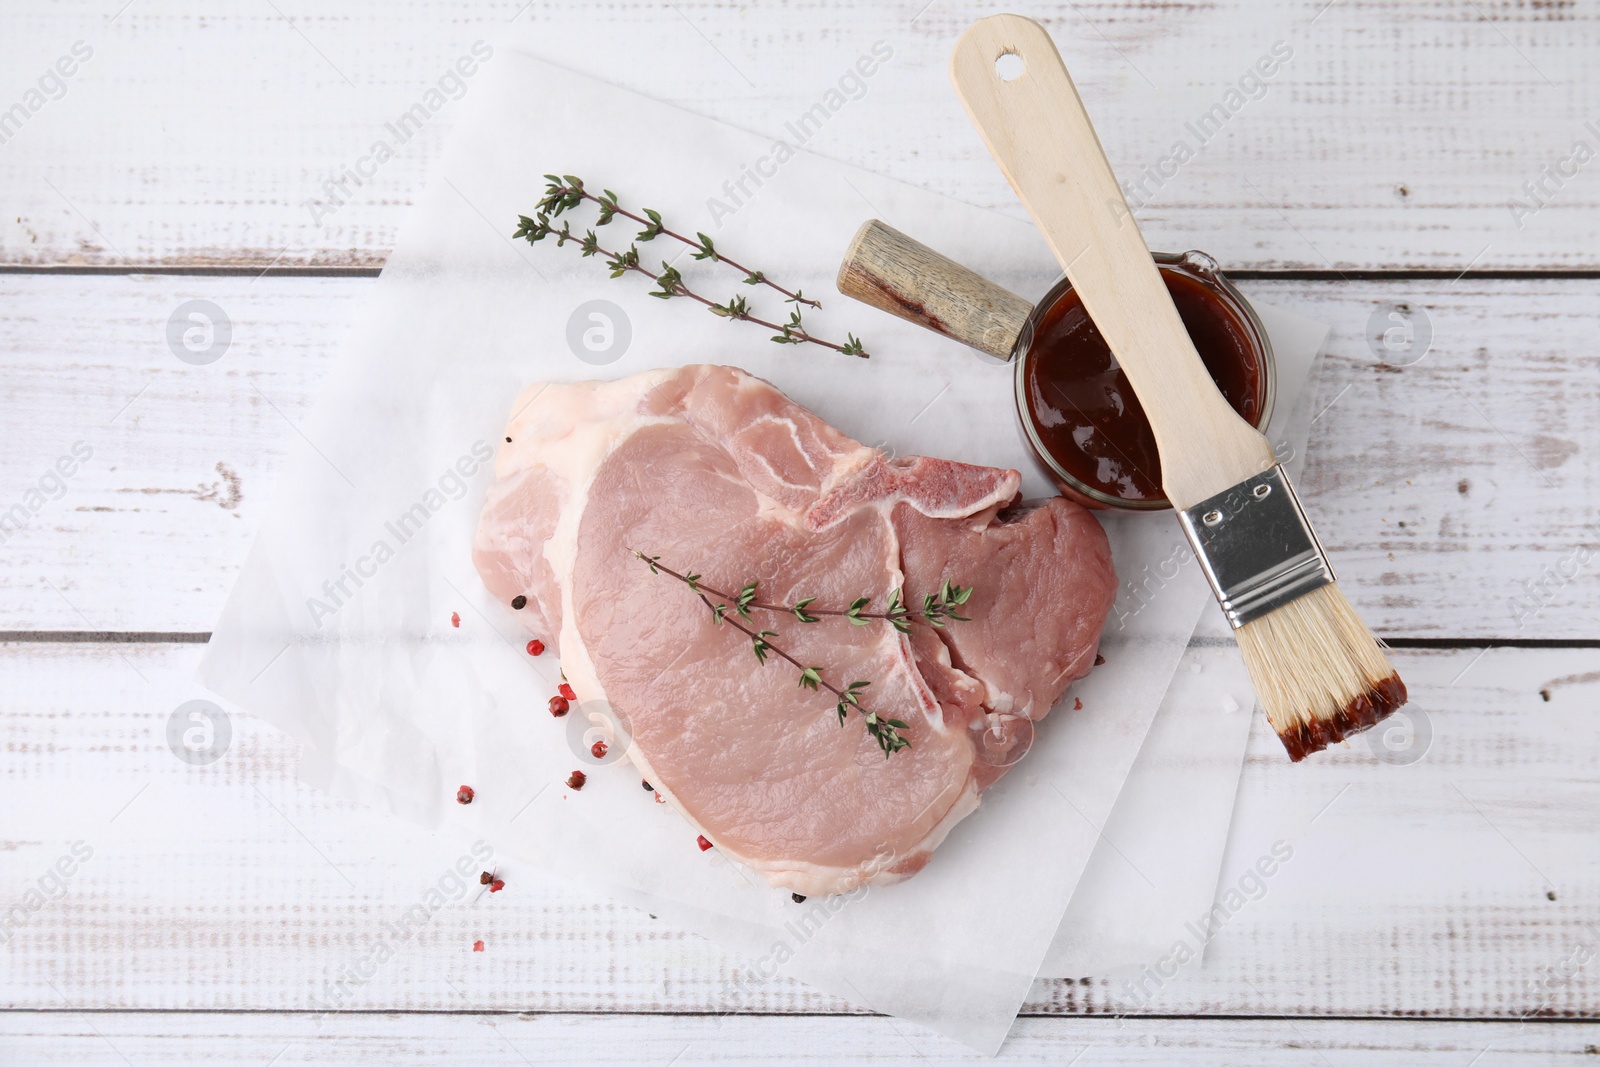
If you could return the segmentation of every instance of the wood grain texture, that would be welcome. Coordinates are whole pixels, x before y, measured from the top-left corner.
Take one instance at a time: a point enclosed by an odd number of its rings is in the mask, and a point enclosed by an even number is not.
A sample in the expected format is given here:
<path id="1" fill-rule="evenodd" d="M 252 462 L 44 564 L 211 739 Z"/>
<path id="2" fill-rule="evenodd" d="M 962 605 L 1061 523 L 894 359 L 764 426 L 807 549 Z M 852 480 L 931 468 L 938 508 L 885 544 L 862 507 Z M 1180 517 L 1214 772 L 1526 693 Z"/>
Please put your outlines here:
<path id="1" fill-rule="evenodd" d="M 126 1063 L 205 1064 L 217 1067 L 349 1063 L 393 1065 L 467 1063 L 483 1067 L 522 1067 L 534 1063 L 630 1065 L 771 1063 L 796 1065 L 871 1062 L 915 1064 L 1081 1064 L 1085 1067 L 1221 1067 L 1246 1063 L 1258 1067 L 1454 1067 L 1474 1061 L 1480 1067 L 1591 1063 L 1600 1035 L 1597 1024 L 1481 1024 L 1407 1021 L 1345 1022 L 1274 1020 L 1109 1020 L 1020 1018 L 998 1058 L 982 1057 L 903 1024 L 877 1017 L 724 1018 L 612 1016 L 446 1015 L 373 1016 L 138 1014 L 83 1014 L 52 1012 L 0 1015 L 0 1052 L 37 1067 L 126 1067 Z"/>
<path id="2" fill-rule="evenodd" d="M 80 39 L 94 54 L 0 144 L 0 185 L 8 194 L 0 229 L 0 262 L 27 264 L 380 264 L 452 123 L 451 95 L 403 140 L 387 126 L 424 99 L 475 42 L 521 32 L 543 58 L 773 137 L 834 89 L 848 100 L 804 147 L 983 205 L 1021 212 L 950 93 L 944 70 L 956 35 L 993 5 L 862 5 L 846 0 L 798 0 L 755 8 L 712 1 L 529 5 L 516 0 L 230 4 L 194 11 L 138 2 L 112 16 L 101 2 L 67 0 L 46 6 L 8 5 L 0 16 L 0 111 L 17 104 Z M 1573 157 L 1577 140 L 1600 145 L 1600 82 L 1589 75 L 1600 36 L 1600 9 L 1587 4 L 1392 0 L 1263 6 L 1243 0 L 1199 4 L 1044 1 L 1029 6 L 1058 42 L 1154 248 L 1203 248 L 1227 263 L 1262 268 L 1594 268 L 1600 265 L 1600 181 Z M 881 39 L 894 58 L 867 82 L 840 85 L 857 57 Z M 648 200 L 648 175 L 590 176 Z M 1270 78 L 1253 71 L 1277 44 L 1292 55 Z M 364 162 L 382 140 L 395 155 L 375 168 Z M 346 182 L 336 204 L 327 183 Z"/>
<path id="3" fill-rule="evenodd" d="M 838 292 L 1002 360 L 1011 360 L 1015 343 L 1033 309 L 1033 304 L 875 218 L 863 225 L 847 248 L 836 279 Z"/>
<path id="4" fill-rule="evenodd" d="M 333 800 L 292 780 L 297 746 L 247 715 L 232 715 L 233 742 L 218 762 L 198 768 L 177 760 L 166 744 L 167 719 L 181 702 L 203 695 L 191 678 L 201 649 L 174 645 L 0 644 L 1 744 L 8 755 L 0 769 L 0 908 L 10 908 L 81 840 L 93 854 L 7 931 L 0 1005 L 29 1010 L 85 1005 L 106 1009 L 481 1010 L 560 1012 L 851 1012 L 853 1006 L 783 978 L 745 983 L 746 996 L 729 993 L 745 962 L 643 914 L 572 889 L 564 872 L 543 873 L 494 856 L 505 892 L 479 895 L 476 884 L 405 937 L 391 931 L 470 847 Z M 1579 955 L 1600 953 L 1600 858 L 1591 846 L 1600 800 L 1592 769 L 1600 753 L 1599 683 L 1590 650 L 1400 651 L 1396 662 L 1413 690 L 1413 727 L 1424 757 L 1411 765 L 1381 762 L 1364 736 L 1293 767 L 1270 730 L 1256 723 L 1220 884 L 1245 898 L 1218 924 L 1203 968 L 1171 966 L 1161 975 L 1037 982 L 1024 1011 L 1056 1015 L 1169 1015 L 1404 1016 L 1516 1020 L 1530 1014 L 1591 1019 L 1600 1016 L 1600 974 Z M 1253 874 L 1262 856 L 1292 852 L 1265 878 Z M 1411 752 L 1396 734 L 1383 752 Z"/>
<path id="5" fill-rule="evenodd" d="M 0 1063 L 957 1062 L 973 1058 L 953 1045 L 778 978 L 743 1005 L 768 1017 L 732 1016 L 724 985 L 744 964 L 706 942 L 507 862 L 508 892 L 453 902 L 364 974 L 388 928 L 452 869 L 471 843 L 433 837 L 296 784 L 294 743 L 243 714 L 221 761 L 191 768 L 167 750 L 167 717 L 196 687 L 197 647 L 169 642 L 209 628 L 268 503 L 281 459 L 371 282 L 360 279 L 0 276 L 0 748 Z M 1302 490 L 1349 593 L 1385 636 L 1456 639 L 1600 639 L 1594 559 L 1600 472 L 1593 280 L 1449 280 L 1463 270 L 1600 271 L 1600 184 L 1575 149 L 1600 145 L 1600 9 L 1568 2 L 1357 0 L 1261 4 L 1044 0 L 1030 7 L 1060 45 L 1152 246 L 1206 249 L 1232 270 L 1449 271 L 1441 281 L 1252 281 L 1248 293 L 1335 323 Z M 537 56 L 776 138 L 833 90 L 847 100 L 803 147 L 1021 217 L 1022 211 L 949 93 L 944 67 L 957 34 L 992 7 L 862 5 L 849 0 L 524 5 L 521 0 L 346 0 L 185 6 L 60 1 L 0 9 L 0 269 L 374 268 L 383 262 L 473 80 L 448 80 L 475 43 L 523 40 Z M 1423 760 L 1381 763 L 1363 737 L 1296 769 L 1257 723 L 1222 881 L 1244 895 L 1196 972 L 1037 984 L 1001 1060 L 1044 1063 L 1374 1065 L 1590 1062 L 1600 1051 L 1600 953 L 1596 687 L 1593 649 L 1401 651 Z M 167 346 L 168 317 L 196 297 L 219 303 L 235 331 L 225 358 L 205 368 L 180 363 Z M 857 57 L 882 40 L 894 57 L 864 82 L 845 82 Z M 1295 851 L 1256 892 L 1248 872 L 1280 840 Z M 467 1014 L 323 1015 L 326 999 L 354 1008 Z M 590 176 L 648 201 L 648 176 Z M 54 881 L 78 840 L 93 854 Z M 1163 1019 L 1186 1012 L 1287 1018 Z M 1383 348 L 1382 333 L 1429 343 Z M 364 171 L 380 141 L 394 157 Z M 1251 70 L 1287 50 L 1271 77 Z"/>
<path id="6" fill-rule="evenodd" d="M 42 494 L 19 534 L 0 527 L 0 631 L 49 630 L 209 631 L 267 506 L 286 441 L 293 438 L 371 280 L 361 279 L 0 276 L 0 394 L 10 415 L 0 423 L 0 449 L 7 458 L 0 493 L 0 516 L 21 502 L 79 440 L 95 454 L 52 500 Z M 1246 293 L 1333 324 L 1301 492 L 1346 591 L 1383 636 L 1478 639 L 1597 639 L 1600 633 L 1595 554 L 1600 543 L 1590 502 L 1600 493 L 1600 367 L 1592 358 L 1596 282 L 1582 280 L 1455 282 L 1246 282 Z M 181 303 L 197 297 L 218 303 L 232 321 L 232 345 L 220 361 L 200 368 L 178 361 L 166 343 L 167 320 Z M 1410 322 L 1417 348 L 1375 356 L 1376 330 L 1399 330 L 1389 314 Z M 1150 594 L 1162 584 L 1150 575 L 1123 575 Z"/>

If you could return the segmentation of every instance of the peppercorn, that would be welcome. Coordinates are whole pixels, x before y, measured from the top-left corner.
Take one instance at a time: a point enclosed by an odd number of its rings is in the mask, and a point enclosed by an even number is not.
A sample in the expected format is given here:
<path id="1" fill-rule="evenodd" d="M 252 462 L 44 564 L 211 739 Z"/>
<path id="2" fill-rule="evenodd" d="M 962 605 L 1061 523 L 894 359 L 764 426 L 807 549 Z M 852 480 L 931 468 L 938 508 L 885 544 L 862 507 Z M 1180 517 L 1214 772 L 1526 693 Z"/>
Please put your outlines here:
<path id="1" fill-rule="evenodd" d="M 526 606 L 527 600 L 526 595 L 517 595 L 511 600 L 511 605 L 514 610 L 521 610 Z"/>
<path id="2" fill-rule="evenodd" d="M 712 843 L 703 835 L 697 836 L 697 843 L 701 851 L 705 851 L 713 848 Z"/>
<path id="3" fill-rule="evenodd" d="M 545 643 L 538 639 L 532 639 L 527 643 L 526 650 L 530 656 L 538 656 L 542 654 L 545 649 Z"/>
<path id="4" fill-rule="evenodd" d="M 490 893 L 494 893 L 498 892 L 504 888 L 504 880 L 496 879 L 490 883 L 489 889 Z"/>
<path id="5" fill-rule="evenodd" d="M 460 617 L 458 612 L 452 612 L 451 619 L 451 623 L 453 627 L 459 628 L 460 624 Z"/>
<path id="6" fill-rule="evenodd" d="M 570 709 L 570 704 L 566 699 L 560 696 L 556 696 L 549 699 L 549 710 L 553 717 L 561 717 L 566 715 Z"/>
<path id="7" fill-rule="evenodd" d="M 475 796 L 475 792 L 472 787 L 465 785 L 461 785 L 456 795 L 456 799 L 459 804 L 466 805 L 471 803 Z"/>
<path id="8" fill-rule="evenodd" d="M 604 759 L 608 750 L 608 746 L 604 740 L 596 740 L 591 747 L 591 752 L 595 759 L 599 760 Z"/>
<path id="9" fill-rule="evenodd" d="M 558 691 L 561 696 L 569 701 L 575 701 L 578 699 L 574 690 L 569 684 L 562 682 L 558 687 Z"/>
<path id="10" fill-rule="evenodd" d="M 653 788 L 649 782 L 646 780 L 642 782 L 643 789 L 647 791 L 653 791 Z"/>
<path id="11" fill-rule="evenodd" d="M 571 773 L 566 781 L 567 786 L 576 791 L 582 789 L 587 780 L 586 774 L 580 770 L 576 770 Z"/>
<path id="12" fill-rule="evenodd" d="M 488 885 L 495 879 L 492 873 L 484 870 L 480 875 L 480 885 Z"/>
<path id="13" fill-rule="evenodd" d="M 791 894 L 792 901 L 797 904 L 803 903 L 808 898 L 796 892 Z"/>

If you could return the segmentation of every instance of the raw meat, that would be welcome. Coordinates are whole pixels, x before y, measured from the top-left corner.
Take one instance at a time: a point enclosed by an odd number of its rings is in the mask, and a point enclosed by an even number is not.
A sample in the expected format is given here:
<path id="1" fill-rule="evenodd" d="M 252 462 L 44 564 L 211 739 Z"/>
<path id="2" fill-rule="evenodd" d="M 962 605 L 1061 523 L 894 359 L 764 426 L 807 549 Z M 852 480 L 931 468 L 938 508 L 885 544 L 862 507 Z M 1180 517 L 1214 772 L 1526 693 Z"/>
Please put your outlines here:
<path id="1" fill-rule="evenodd" d="M 921 870 L 937 845 L 1031 741 L 1033 726 L 1092 665 L 1115 586 L 1107 538 L 1089 512 L 1060 498 L 1017 507 L 1019 473 L 920 457 L 892 457 L 853 441 L 761 380 L 727 366 L 691 366 L 643 373 L 621 381 L 535 385 L 518 398 L 478 530 L 474 558 L 482 579 L 497 599 L 529 598 L 519 617 L 537 637 L 556 640 L 566 677 L 581 701 L 608 700 L 632 733 L 628 757 L 651 784 L 726 855 L 762 873 L 771 884 L 809 895 L 895 881 Z M 879 612 L 889 591 L 902 587 L 913 607 L 948 580 L 975 590 L 962 611 L 972 619 L 937 630 L 915 623 L 908 638 L 882 621 L 859 627 L 836 617 L 805 625 L 790 615 L 756 609 L 750 622 L 779 633 L 771 642 L 837 686 L 868 679 L 861 706 L 906 723 L 909 746 L 886 756 L 854 712 L 841 728 L 831 694 L 800 688 L 797 669 L 773 655 L 759 665 L 747 636 L 721 623 L 681 581 L 650 572 L 635 550 L 725 593 L 756 580 L 761 602 L 839 607 L 870 593 Z"/>

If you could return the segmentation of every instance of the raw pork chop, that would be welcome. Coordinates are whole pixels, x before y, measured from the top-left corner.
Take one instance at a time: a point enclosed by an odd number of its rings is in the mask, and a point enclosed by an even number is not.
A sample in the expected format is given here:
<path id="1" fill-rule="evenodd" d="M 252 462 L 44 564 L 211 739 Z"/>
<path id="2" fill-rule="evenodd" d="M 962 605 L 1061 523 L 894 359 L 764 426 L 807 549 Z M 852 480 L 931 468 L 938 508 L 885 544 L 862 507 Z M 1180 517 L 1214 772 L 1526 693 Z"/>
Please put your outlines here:
<path id="1" fill-rule="evenodd" d="M 1089 512 L 1060 498 L 1016 508 L 1019 473 L 920 457 L 893 458 L 853 441 L 761 380 L 729 367 L 693 366 L 642 373 L 621 381 L 534 385 L 518 399 L 478 531 L 473 558 L 488 589 L 503 602 L 527 595 L 521 618 L 540 638 L 557 637 L 564 674 L 582 701 L 607 700 L 632 732 L 630 759 L 649 782 L 726 855 L 762 872 L 771 884 L 806 894 L 834 893 L 911 876 L 1031 740 L 1032 726 L 1092 664 L 1115 587 L 1107 538 Z M 840 726 L 830 694 L 797 687 L 798 671 L 774 655 L 758 665 L 747 636 L 722 623 L 680 581 L 650 572 L 634 549 L 724 592 L 758 580 L 760 601 L 784 604 L 814 596 L 816 607 L 842 607 L 868 593 L 880 612 L 887 592 L 902 587 L 914 607 L 947 579 L 975 590 L 962 612 L 971 618 L 938 631 L 917 624 L 908 638 L 881 621 L 861 628 L 837 617 L 803 625 L 792 616 L 757 609 L 751 621 L 780 634 L 771 641 L 836 685 L 869 679 L 861 705 L 906 723 L 909 746 L 885 756 L 857 713 Z"/>

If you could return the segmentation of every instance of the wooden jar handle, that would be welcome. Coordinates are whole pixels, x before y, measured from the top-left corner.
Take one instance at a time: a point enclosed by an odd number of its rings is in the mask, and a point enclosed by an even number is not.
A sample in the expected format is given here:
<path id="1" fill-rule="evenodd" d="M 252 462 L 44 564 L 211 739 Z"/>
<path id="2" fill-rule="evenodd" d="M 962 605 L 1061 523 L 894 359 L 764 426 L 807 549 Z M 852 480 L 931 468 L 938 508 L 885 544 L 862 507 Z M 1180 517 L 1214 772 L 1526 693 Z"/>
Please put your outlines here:
<path id="1" fill-rule="evenodd" d="M 1033 308 L 1033 304 L 878 220 L 869 220 L 858 230 L 847 251 L 836 280 L 838 292 L 1002 360 L 1012 359 L 1014 344 Z"/>

